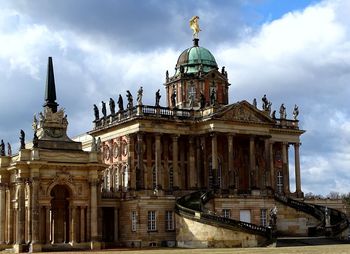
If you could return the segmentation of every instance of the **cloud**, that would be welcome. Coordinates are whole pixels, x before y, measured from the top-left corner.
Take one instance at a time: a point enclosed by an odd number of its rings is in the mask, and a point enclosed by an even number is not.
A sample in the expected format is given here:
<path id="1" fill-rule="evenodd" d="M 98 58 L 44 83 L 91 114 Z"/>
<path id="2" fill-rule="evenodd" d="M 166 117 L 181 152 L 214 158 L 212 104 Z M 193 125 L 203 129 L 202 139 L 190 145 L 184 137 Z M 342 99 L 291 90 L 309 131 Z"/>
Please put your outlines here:
<path id="1" fill-rule="evenodd" d="M 260 99 L 265 92 L 277 111 L 281 103 L 286 103 L 289 118 L 296 102 L 301 110 L 300 119 L 300 125 L 308 131 L 302 137 L 302 182 L 306 191 L 326 194 L 331 190 L 346 190 L 340 187 L 341 179 L 350 179 L 350 173 L 346 173 L 350 167 L 350 161 L 347 154 L 350 149 L 349 121 L 350 110 L 347 105 L 350 92 L 349 82 L 350 78 L 350 20 L 343 10 L 349 10 L 349 3 L 345 1 L 325 1 L 300 11 L 287 13 L 279 19 L 264 24 L 259 31 L 248 36 L 235 46 L 229 45 L 221 45 L 216 54 L 217 61 L 226 65 L 232 85 L 230 89 L 230 96 L 236 100 L 256 97 Z"/>

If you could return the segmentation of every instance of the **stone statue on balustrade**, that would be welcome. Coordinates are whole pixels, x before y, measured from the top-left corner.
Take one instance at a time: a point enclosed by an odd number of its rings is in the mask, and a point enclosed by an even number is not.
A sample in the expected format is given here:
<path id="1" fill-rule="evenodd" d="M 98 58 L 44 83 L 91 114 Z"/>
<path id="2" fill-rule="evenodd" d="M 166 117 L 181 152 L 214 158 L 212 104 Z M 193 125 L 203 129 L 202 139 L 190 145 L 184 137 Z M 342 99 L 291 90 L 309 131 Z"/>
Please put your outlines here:
<path id="1" fill-rule="evenodd" d="M 10 144 L 8 141 L 7 145 L 8 151 L 8 156 L 12 156 L 12 149 Z"/>
<path id="2" fill-rule="evenodd" d="M 3 140 L 1 140 L 0 147 L 0 156 L 5 156 L 5 145 Z"/>
<path id="3" fill-rule="evenodd" d="M 286 119 L 287 115 L 286 114 L 286 109 L 283 103 L 282 103 L 280 107 L 280 112 L 279 110 L 280 114 L 280 119 Z"/>
<path id="4" fill-rule="evenodd" d="M 293 112 L 293 116 L 294 120 L 297 120 L 297 118 L 299 114 L 299 110 L 297 105 L 295 104 Z"/>
<path id="5" fill-rule="evenodd" d="M 122 94 L 119 94 L 118 101 L 117 100 L 119 111 L 123 111 L 124 109 L 123 103 L 123 99 L 121 95 Z"/>
<path id="6" fill-rule="evenodd" d="M 173 87 L 173 91 L 171 95 L 171 106 L 174 108 L 176 108 L 176 98 L 177 94 L 176 96 L 176 91 Z"/>
<path id="7" fill-rule="evenodd" d="M 97 106 L 96 105 L 95 103 L 93 107 L 94 109 L 94 111 L 95 121 L 99 120 L 99 110 Z"/>
<path id="8" fill-rule="evenodd" d="M 133 107 L 133 97 L 129 90 L 126 91 L 127 95 L 126 96 L 128 101 L 127 108 L 128 109 L 132 109 Z"/>
<path id="9" fill-rule="evenodd" d="M 161 96 L 160 93 L 160 89 L 158 89 L 155 96 L 155 106 L 158 107 L 160 106 L 160 100 Z"/>
<path id="10" fill-rule="evenodd" d="M 103 116 L 104 120 L 107 116 L 106 105 L 104 101 L 100 102 L 102 103 L 102 111 L 101 109 Z"/>
<path id="11" fill-rule="evenodd" d="M 115 115 L 115 102 L 111 97 L 109 101 L 110 112 L 112 116 Z"/>
<path id="12" fill-rule="evenodd" d="M 255 97 L 253 100 L 253 105 L 256 109 L 257 107 L 257 101 Z"/>
<path id="13" fill-rule="evenodd" d="M 101 139 L 99 136 L 96 142 L 96 151 L 99 152 L 101 151 Z"/>
<path id="14" fill-rule="evenodd" d="M 194 104 L 194 98 L 193 94 L 191 94 L 188 96 L 189 106 L 191 108 L 193 108 Z"/>
<path id="15" fill-rule="evenodd" d="M 25 133 L 22 129 L 20 132 L 20 149 L 25 149 Z"/>
<path id="16" fill-rule="evenodd" d="M 142 106 L 143 90 L 143 87 L 141 86 L 138 91 L 137 94 L 137 102 L 139 106 Z"/>

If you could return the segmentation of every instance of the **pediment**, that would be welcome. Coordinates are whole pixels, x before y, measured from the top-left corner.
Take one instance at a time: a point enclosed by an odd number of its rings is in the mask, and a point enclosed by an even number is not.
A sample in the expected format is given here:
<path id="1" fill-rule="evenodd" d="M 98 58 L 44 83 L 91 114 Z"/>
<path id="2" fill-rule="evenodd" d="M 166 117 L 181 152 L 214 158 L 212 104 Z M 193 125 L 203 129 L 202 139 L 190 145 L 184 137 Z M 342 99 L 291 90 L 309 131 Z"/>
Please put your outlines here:
<path id="1" fill-rule="evenodd" d="M 234 121 L 254 122 L 255 123 L 269 123 L 267 124 L 274 123 L 274 122 L 267 114 L 257 109 L 252 105 L 245 101 L 241 101 L 243 102 L 238 102 L 234 104 L 229 105 L 223 108 L 215 114 L 215 118 L 223 120 Z"/>

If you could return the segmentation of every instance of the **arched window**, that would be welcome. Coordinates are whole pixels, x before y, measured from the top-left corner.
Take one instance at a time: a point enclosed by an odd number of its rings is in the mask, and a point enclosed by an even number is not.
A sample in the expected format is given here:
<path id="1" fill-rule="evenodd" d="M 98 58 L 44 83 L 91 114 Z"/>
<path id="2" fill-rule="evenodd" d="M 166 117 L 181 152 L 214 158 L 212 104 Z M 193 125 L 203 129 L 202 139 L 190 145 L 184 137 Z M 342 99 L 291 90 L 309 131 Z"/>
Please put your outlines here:
<path id="1" fill-rule="evenodd" d="M 277 174 L 277 191 L 278 193 L 282 193 L 283 191 L 283 175 L 281 171 L 278 171 Z"/>

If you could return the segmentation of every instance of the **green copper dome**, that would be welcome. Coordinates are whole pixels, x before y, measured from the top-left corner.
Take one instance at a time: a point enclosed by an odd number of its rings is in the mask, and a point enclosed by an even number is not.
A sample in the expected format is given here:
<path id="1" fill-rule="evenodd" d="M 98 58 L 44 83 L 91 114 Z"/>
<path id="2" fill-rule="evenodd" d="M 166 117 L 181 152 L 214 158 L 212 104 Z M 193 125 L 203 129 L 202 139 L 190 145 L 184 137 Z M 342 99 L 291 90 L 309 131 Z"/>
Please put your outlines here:
<path id="1" fill-rule="evenodd" d="M 180 55 L 177 62 L 176 67 L 176 71 L 175 76 L 180 74 L 182 68 L 183 68 L 183 72 L 189 74 L 196 73 L 200 71 L 207 73 L 214 69 L 218 69 L 218 66 L 214 57 L 208 49 L 198 46 L 198 39 L 194 39 L 194 46 L 183 51 Z"/>

